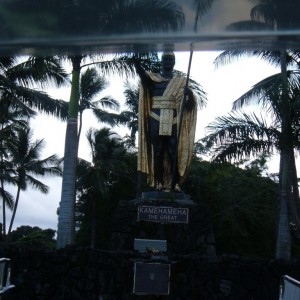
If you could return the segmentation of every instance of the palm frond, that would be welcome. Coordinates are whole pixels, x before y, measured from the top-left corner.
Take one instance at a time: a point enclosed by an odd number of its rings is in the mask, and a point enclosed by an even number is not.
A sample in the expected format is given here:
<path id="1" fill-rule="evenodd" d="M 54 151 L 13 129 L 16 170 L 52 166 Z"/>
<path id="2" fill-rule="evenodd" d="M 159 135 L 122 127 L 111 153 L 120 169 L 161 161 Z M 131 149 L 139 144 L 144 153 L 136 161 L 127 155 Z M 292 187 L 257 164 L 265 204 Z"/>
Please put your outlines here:
<path id="1" fill-rule="evenodd" d="M 8 69 L 15 65 L 17 61 L 17 57 L 14 56 L 8 57 L 1 56 L 0 59 L 0 70 L 3 72 Z"/>
<path id="2" fill-rule="evenodd" d="M 272 75 L 262 80 L 256 84 L 248 91 L 234 101 L 233 106 L 233 110 L 236 110 L 243 107 L 244 105 L 255 104 L 261 104 L 265 105 L 269 104 L 272 100 L 270 96 L 272 94 L 274 94 L 274 90 L 275 88 L 277 94 L 281 94 L 281 82 L 282 82 L 280 73 L 277 74 L 273 75 Z"/>
<path id="3" fill-rule="evenodd" d="M 197 27 L 199 19 L 201 19 L 211 8 L 214 2 L 214 0 L 193 0 L 193 5 L 195 9 L 195 14 L 194 31 L 197 31 Z"/>
<path id="4" fill-rule="evenodd" d="M 278 120 L 282 120 L 282 103 L 281 99 L 282 91 L 282 77 L 281 72 L 270 76 L 262 80 L 256 84 L 248 91 L 241 96 L 233 102 L 232 110 L 237 110 L 247 105 L 254 104 L 261 105 L 264 110 L 265 108 L 267 112 L 271 112 Z M 298 95 L 294 93 L 300 88 L 300 73 L 297 69 L 296 71 L 287 71 L 288 83 L 288 92 L 290 100 L 290 103 L 292 103 L 294 98 Z"/>
<path id="5" fill-rule="evenodd" d="M 135 113 L 138 113 L 139 94 L 139 89 L 138 85 L 136 85 L 130 84 L 127 80 L 124 85 L 125 88 L 124 93 L 125 99 L 125 103 L 129 110 Z"/>
<path id="6" fill-rule="evenodd" d="M 131 111 L 122 111 L 118 116 L 118 123 L 125 125 L 126 124 L 132 120 L 136 120 L 137 122 L 137 117 L 136 113 L 135 113 Z"/>
<path id="7" fill-rule="evenodd" d="M 262 116 L 258 117 L 255 113 L 249 114 L 242 112 L 231 113 L 227 116 L 219 117 L 213 122 L 209 124 L 206 128 L 208 133 L 214 133 L 218 135 L 221 143 L 222 138 L 226 140 L 233 139 L 238 136 L 239 137 L 245 138 L 249 136 L 255 136 L 258 138 L 277 138 L 278 136 L 277 129 L 271 126 L 271 127 L 268 126 L 266 121 Z"/>
<path id="8" fill-rule="evenodd" d="M 108 112 L 104 110 L 96 108 L 94 108 L 93 111 L 93 113 L 100 123 L 101 122 L 107 124 L 111 126 L 115 126 L 118 124 L 119 120 L 119 114 L 113 113 Z"/>
<path id="9" fill-rule="evenodd" d="M 289 51 L 289 56 L 294 63 L 296 63 L 296 64 L 298 67 L 299 69 L 300 65 L 300 51 L 296 50 L 289 50 L 288 53 Z"/>
<path id="10" fill-rule="evenodd" d="M 108 83 L 105 79 L 98 74 L 95 68 L 89 68 L 83 73 L 82 73 L 80 81 L 80 91 L 82 100 L 86 101 L 90 101 L 92 99 L 105 89 L 107 87 Z"/>
<path id="11" fill-rule="evenodd" d="M 26 178 L 27 182 L 32 188 L 41 192 L 44 194 L 47 194 L 49 191 L 49 187 L 40 181 L 28 174 L 27 174 Z M 24 191 L 26 189 L 25 187 Z"/>
<path id="12" fill-rule="evenodd" d="M 14 202 L 14 197 L 7 191 L 6 190 L 2 190 L 2 188 L 0 188 L 1 192 L 0 193 L 1 193 L 1 197 L 2 197 L 6 206 L 11 210 L 13 209 L 15 201 Z"/>
<path id="13" fill-rule="evenodd" d="M 49 87 L 52 83 L 56 86 L 61 86 L 70 84 L 68 78 L 69 76 L 66 71 L 62 68 L 60 60 L 56 57 L 45 57 L 40 56 L 36 57 L 29 57 L 27 60 L 23 61 L 7 70 L 5 74 L 10 80 L 17 83 L 18 85 L 27 86 L 27 87 L 32 86 L 40 85 L 42 87 Z"/>
<path id="14" fill-rule="evenodd" d="M 1 180 L 3 180 L 3 183 L 7 183 L 13 185 L 17 185 L 17 183 L 14 176 L 16 175 L 16 171 L 14 170 L 12 166 L 9 167 L 8 168 L 6 164 L 5 169 L 1 168 L 3 170 L 1 170 L 2 172 L 0 176 Z"/>
<path id="15" fill-rule="evenodd" d="M 103 108 L 108 109 L 106 108 L 111 109 L 117 111 L 118 111 L 120 107 L 120 103 L 114 98 L 110 96 L 106 96 L 98 100 L 94 100 L 93 103 L 96 106 L 101 106 Z"/>
<path id="16" fill-rule="evenodd" d="M 281 57 L 281 53 L 280 51 L 272 50 L 252 50 L 248 49 L 244 50 L 231 50 L 225 51 L 218 55 L 214 61 L 214 65 L 216 69 L 222 66 L 228 65 L 232 63 L 237 62 L 241 59 L 246 57 L 256 57 L 268 63 L 277 67 L 280 67 Z M 292 59 L 288 59 L 288 62 L 292 63 Z"/>
<path id="17" fill-rule="evenodd" d="M 214 159 L 219 160 L 233 159 L 238 159 L 252 155 L 257 155 L 262 152 L 267 151 L 273 151 L 278 148 L 278 141 L 280 137 L 280 132 L 277 127 L 268 126 L 265 120 L 261 117 L 256 116 L 255 114 L 236 113 L 226 116 L 217 118 L 215 122 L 213 122 L 206 127 L 209 134 L 201 140 L 206 146 L 206 148 L 214 148 L 215 156 L 214 154 Z"/>
<path id="18" fill-rule="evenodd" d="M 194 80 L 190 78 L 190 83 L 193 90 L 198 96 L 198 106 L 201 110 L 203 108 L 207 105 L 208 97 L 207 99 L 207 94 L 204 90 L 202 86 L 197 82 Z"/>
<path id="19" fill-rule="evenodd" d="M 98 70 L 105 76 L 112 74 L 117 74 L 117 75 L 125 77 L 130 76 L 134 76 L 135 74 L 135 70 L 133 65 L 128 63 L 128 59 L 127 59 L 123 57 L 119 58 L 117 57 L 111 60 L 97 62 L 95 63 Z"/>
<path id="20" fill-rule="evenodd" d="M 22 102 L 30 107 L 46 114 L 58 117 L 62 119 L 62 120 L 66 120 L 68 115 L 68 102 L 61 100 L 52 98 L 48 95 L 46 93 L 29 89 L 28 88 L 18 87 L 16 90 L 18 95 Z"/>
<path id="21" fill-rule="evenodd" d="M 263 153 L 270 153 L 274 151 L 274 146 L 272 142 L 252 139 L 248 139 L 246 140 L 242 140 L 239 142 L 235 142 L 227 144 L 223 144 L 220 146 L 214 149 L 214 154 L 212 158 L 213 161 L 223 161 L 221 162 L 228 161 L 226 162 L 233 161 L 239 161 L 243 159 L 257 156 Z"/>

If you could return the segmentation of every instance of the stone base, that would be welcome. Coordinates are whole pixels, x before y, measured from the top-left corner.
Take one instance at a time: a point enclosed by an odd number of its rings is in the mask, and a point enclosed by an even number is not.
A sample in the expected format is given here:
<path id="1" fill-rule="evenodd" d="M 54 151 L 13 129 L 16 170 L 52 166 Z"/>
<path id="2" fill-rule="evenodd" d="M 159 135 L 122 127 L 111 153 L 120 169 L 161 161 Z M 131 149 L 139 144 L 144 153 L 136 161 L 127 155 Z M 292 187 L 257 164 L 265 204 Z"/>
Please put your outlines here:
<path id="1" fill-rule="evenodd" d="M 144 194 L 149 197 L 140 198 L 129 201 L 122 201 L 120 202 L 115 214 L 112 228 L 111 239 L 109 243 L 109 250 L 116 251 L 133 251 L 134 239 L 142 239 L 167 240 L 167 255 L 172 254 L 195 254 L 212 257 L 216 255 L 215 246 L 215 241 L 211 222 L 209 209 L 205 205 L 188 200 L 172 198 L 176 193 L 172 194 L 163 192 L 148 192 Z M 187 224 L 177 223 L 165 223 L 137 220 L 138 210 L 139 206 L 171 207 L 174 208 L 189 208 L 189 220 Z"/>

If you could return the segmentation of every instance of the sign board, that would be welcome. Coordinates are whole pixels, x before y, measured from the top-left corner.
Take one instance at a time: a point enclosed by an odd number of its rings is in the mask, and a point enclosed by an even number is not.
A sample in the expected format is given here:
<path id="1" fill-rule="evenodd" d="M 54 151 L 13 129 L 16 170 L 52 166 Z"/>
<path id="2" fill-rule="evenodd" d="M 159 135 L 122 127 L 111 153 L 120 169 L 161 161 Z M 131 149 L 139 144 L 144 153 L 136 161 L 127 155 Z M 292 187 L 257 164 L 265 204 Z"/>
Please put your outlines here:
<path id="1" fill-rule="evenodd" d="M 164 223 L 188 223 L 189 215 L 189 209 L 187 208 L 162 207 L 157 206 L 138 206 L 138 210 L 137 221 L 142 221 L 140 220 L 146 221 Z"/>
<path id="2" fill-rule="evenodd" d="M 167 251 L 167 244 L 166 240 L 159 240 L 141 239 L 134 239 L 134 250 L 139 252 L 142 253 L 149 253 L 154 255 L 156 254 L 163 253 Z"/>
<path id="3" fill-rule="evenodd" d="M 134 268 L 134 280 L 133 293 L 137 295 L 169 295 L 170 289 L 170 264 L 154 263 L 148 263 L 136 262 Z"/>

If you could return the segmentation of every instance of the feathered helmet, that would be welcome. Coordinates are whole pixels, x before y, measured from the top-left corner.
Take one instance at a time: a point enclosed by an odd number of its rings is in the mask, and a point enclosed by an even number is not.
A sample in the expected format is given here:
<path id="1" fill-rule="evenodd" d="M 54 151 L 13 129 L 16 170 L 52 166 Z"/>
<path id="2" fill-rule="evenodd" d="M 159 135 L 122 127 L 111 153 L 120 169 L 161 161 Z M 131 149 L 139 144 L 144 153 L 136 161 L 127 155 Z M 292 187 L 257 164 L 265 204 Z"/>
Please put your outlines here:
<path id="1" fill-rule="evenodd" d="M 175 56 L 174 52 L 170 51 L 165 51 L 162 53 L 162 57 L 167 56 L 165 55 L 173 56 L 175 59 Z"/>

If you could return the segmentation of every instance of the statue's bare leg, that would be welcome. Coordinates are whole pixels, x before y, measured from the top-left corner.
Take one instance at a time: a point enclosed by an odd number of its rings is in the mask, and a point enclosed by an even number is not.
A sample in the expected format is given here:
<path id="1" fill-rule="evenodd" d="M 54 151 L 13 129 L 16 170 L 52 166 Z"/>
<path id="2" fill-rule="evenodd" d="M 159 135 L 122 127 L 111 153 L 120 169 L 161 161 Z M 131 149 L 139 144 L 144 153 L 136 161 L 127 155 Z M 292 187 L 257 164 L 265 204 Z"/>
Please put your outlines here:
<path id="1" fill-rule="evenodd" d="M 150 140 L 153 148 L 154 154 L 154 176 L 156 188 L 159 190 L 163 190 L 163 184 L 164 166 L 163 162 L 164 148 L 164 137 L 160 136 L 159 135 L 159 122 L 155 120 L 151 119 L 149 123 L 150 129 Z"/>
<path id="2" fill-rule="evenodd" d="M 178 168 L 176 158 L 178 160 L 176 150 L 177 152 L 177 126 L 175 125 L 173 125 L 172 131 L 172 135 L 168 138 L 167 148 L 168 146 L 168 154 L 170 158 L 171 165 L 172 171 L 172 177 L 174 174 L 175 190 L 176 191 L 181 191 L 181 190 L 178 183 L 179 176 L 178 172 Z M 175 173 L 173 170 L 174 166 L 175 168 Z M 176 165 L 175 163 L 176 160 Z"/>

